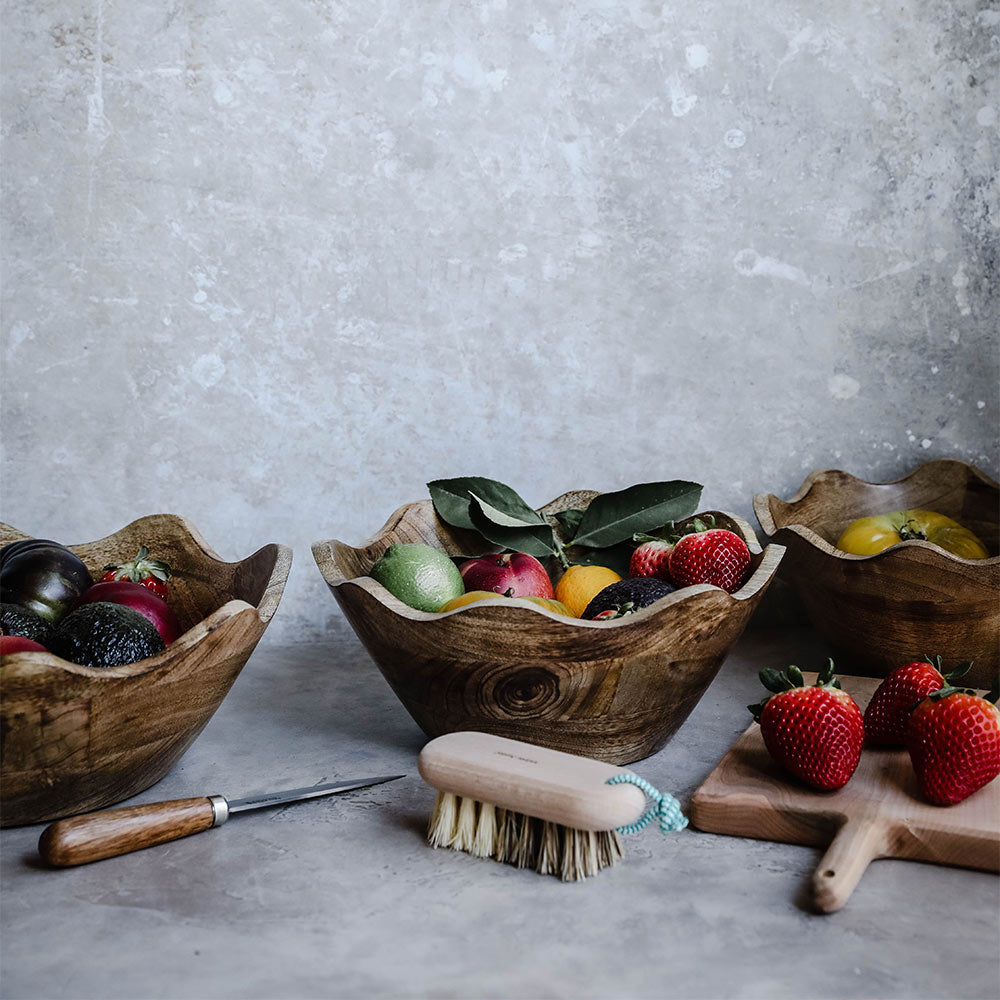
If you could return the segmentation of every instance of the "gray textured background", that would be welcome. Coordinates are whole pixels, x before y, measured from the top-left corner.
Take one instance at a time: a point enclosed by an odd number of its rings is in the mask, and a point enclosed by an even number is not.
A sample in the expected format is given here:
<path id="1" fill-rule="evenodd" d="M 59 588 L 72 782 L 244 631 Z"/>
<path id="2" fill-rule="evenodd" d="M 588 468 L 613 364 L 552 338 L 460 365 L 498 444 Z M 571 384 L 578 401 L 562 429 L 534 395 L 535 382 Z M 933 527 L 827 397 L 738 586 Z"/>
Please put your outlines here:
<path id="1" fill-rule="evenodd" d="M 307 549 L 319 537 L 362 541 L 402 502 L 423 496 L 428 478 L 477 473 L 506 480 L 538 505 L 570 487 L 610 489 L 653 478 L 693 478 L 706 484 L 705 505 L 749 514 L 753 491 L 791 492 L 811 469 L 838 466 L 863 476 L 892 479 L 933 456 L 965 458 L 998 475 L 1000 9 L 976 0 L 920 0 L 888 9 L 870 2 L 423 2 L 6 0 L 3 21 L 3 518 L 28 532 L 74 542 L 100 537 L 139 515 L 167 509 L 188 516 L 226 558 L 239 558 L 270 539 L 294 545 L 297 559 L 274 630 L 320 636 L 336 612 Z"/>

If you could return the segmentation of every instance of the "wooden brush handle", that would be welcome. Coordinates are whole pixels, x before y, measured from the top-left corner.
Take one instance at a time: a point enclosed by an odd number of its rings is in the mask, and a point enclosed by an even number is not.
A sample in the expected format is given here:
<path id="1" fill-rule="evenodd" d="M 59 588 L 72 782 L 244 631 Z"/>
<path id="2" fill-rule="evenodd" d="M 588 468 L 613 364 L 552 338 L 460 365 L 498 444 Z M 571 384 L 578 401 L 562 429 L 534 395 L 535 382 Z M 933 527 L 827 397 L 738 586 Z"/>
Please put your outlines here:
<path id="1" fill-rule="evenodd" d="M 40 836 L 38 850 L 43 860 L 52 866 L 65 867 L 87 863 L 153 846 L 206 830 L 216 824 L 216 810 L 210 797 L 197 797 L 112 809 L 60 820 L 47 827 Z"/>
<path id="2" fill-rule="evenodd" d="M 456 732 L 436 738 L 426 745 L 419 756 L 418 767 L 423 780 L 438 790 L 492 804 L 575 829 L 595 831 L 610 830 L 634 823 L 646 811 L 645 795 L 632 784 L 607 785 L 608 779 L 627 772 L 622 768 L 595 760 L 479 732 Z"/>

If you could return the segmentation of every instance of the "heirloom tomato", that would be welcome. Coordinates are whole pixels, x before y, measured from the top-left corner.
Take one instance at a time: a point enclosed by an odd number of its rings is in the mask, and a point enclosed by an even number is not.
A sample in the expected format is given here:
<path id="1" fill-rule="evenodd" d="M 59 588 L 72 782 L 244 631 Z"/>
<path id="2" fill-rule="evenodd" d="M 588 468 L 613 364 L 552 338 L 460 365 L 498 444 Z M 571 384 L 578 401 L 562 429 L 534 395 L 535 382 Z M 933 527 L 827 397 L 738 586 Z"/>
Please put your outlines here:
<path id="1" fill-rule="evenodd" d="M 959 557 L 970 559 L 986 559 L 989 554 L 980 539 L 970 530 L 947 516 L 925 509 L 909 509 L 860 518 L 848 525 L 837 542 L 837 547 L 843 551 L 859 555 L 873 555 L 891 546 L 907 540 L 926 540 Z"/>

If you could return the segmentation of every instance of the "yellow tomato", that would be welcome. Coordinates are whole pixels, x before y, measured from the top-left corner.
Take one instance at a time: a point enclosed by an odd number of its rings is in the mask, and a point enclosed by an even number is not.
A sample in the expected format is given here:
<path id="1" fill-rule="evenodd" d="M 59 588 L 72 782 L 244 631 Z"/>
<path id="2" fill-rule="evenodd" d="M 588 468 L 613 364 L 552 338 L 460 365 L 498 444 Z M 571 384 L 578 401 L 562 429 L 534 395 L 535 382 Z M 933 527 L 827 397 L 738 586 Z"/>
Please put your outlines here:
<path id="1" fill-rule="evenodd" d="M 921 509 L 911 509 L 860 518 L 848 525 L 837 542 L 837 547 L 843 551 L 860 555 L 872 555 L 900 542 L 913 539 L 926 540 L 962 558 L 975 559 L 988 558 L 988 553 L 984 545 L 974 533 L 949 517 L 935 512 Z"/>
<path id="2" fill-rule="evenodd" d="M 438 609 L 439 613 L 451 611 L 469 604 L 490 598 L 505 597 L 508 596 L 490 591 L 474 590 L 461 595 L 448 601 Z M 553 612 L 571 617 L 573 617 L 567 608 L 557 600 L 532 595 L 519 598 L 530 601 Z"/>

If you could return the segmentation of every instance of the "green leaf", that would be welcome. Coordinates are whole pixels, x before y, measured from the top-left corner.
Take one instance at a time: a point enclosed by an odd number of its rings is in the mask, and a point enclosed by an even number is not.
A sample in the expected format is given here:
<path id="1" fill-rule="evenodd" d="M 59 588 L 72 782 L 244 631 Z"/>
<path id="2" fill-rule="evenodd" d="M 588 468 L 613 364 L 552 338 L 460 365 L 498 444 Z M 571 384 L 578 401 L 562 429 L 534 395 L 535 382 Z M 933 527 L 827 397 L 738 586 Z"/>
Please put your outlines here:
<path id="1" fill-rule="evenodd" d="M 629 574 L 629 568 L 633 547 L 630 543 L 624 542 L 614 546 L 599 549 L 593 548 L 567 548 L 566 554 L 571 564 L 596 565 L 604 566 L 613 570 L 625 579 Z"/>
<path id="2" fill-rule="evenodd" d="M 761 682 L 766 689 L 775 693 L 780 693 L 789 689 L 790 685 L 787 678 L 779 671 L 773 668 L 764 668 L 759 673 L 759 678 Z"/>
<path id="3" fill-rule="evenodd" d="M 568 538 L 572 538 L 576 532 L 585 512 L 581 509 L 568 509 L 562 511 L 556 512 L 555 517 L 564 530 Z"/>
<path id="4" fill-rule="evenodd" d="M 588 506 L 572 544 L 593 547 L 606 547 L 631 539 L 636 532 L 649 532 L 670 522 L 689 517 L 697 508 L 702 489 L 700 484 L 683 481 L 671 481 L 655 483 L 639 484 L 620 491 L 598 495 Z"/>
<path id="5" fill-rule="evenodd" d="M 966 661 L 959 664 L 946 674 L 939 665 L 938 670 L 944 676 L 946 681 L 949 682 L 956 680 L 967 674 L 973 665 L 973 661 Z M 940 663 L 940 657 L 938 659 Z"/>
<path id="6" fill-rule="evenodd" d="M 469 512 L 473 528 L 489 541 L 510 550 L 524 552 L 539 558 L 555 555 L 559 550 L 551 526 L 545 522 L 538 524 L 526 524 L 519 522 L 514 518 L 509 518 L 510 524 L 499 524 L 490 518 L 484 510 L 480 498 L 473 496 L 469 506 Z"/>
<path id="7" fill-rule="evenodd" d="M 492 507 L 505 513 L 533 523 L 545 523 L 543 518 L 535 511 L 511 488 L 500 482 L 482 477 L 460 477 L 433 481 L 426 485 L 438 516 L 447 523 L 467 529 L 476 529 L 470 511 L 471 494 L 475 493 Z"/>
<path id="8" fill-rule="evenodd" d="M 473 491 L 470 495 L 474 505 L 478 506 L 483 515 L 496 525 L 507 528 L 528 527 L 534 527 L 540 523 L 546 526 L 551 533 L 551 527 L 544 520 L 540 521 L 537 516 L 529 518 L 522 516 L 508 513 L 495 507 L 486 500 L 478 495 Z M 535 515 L 535 511 L 530 512 Z"/>
<path id="9" fill-rule="evenodd" d="M 815 686 L 829 686 L 834 679 L 835 667 L 834 660 L 830 657 L 827 664 L 819 671 Z"/>

